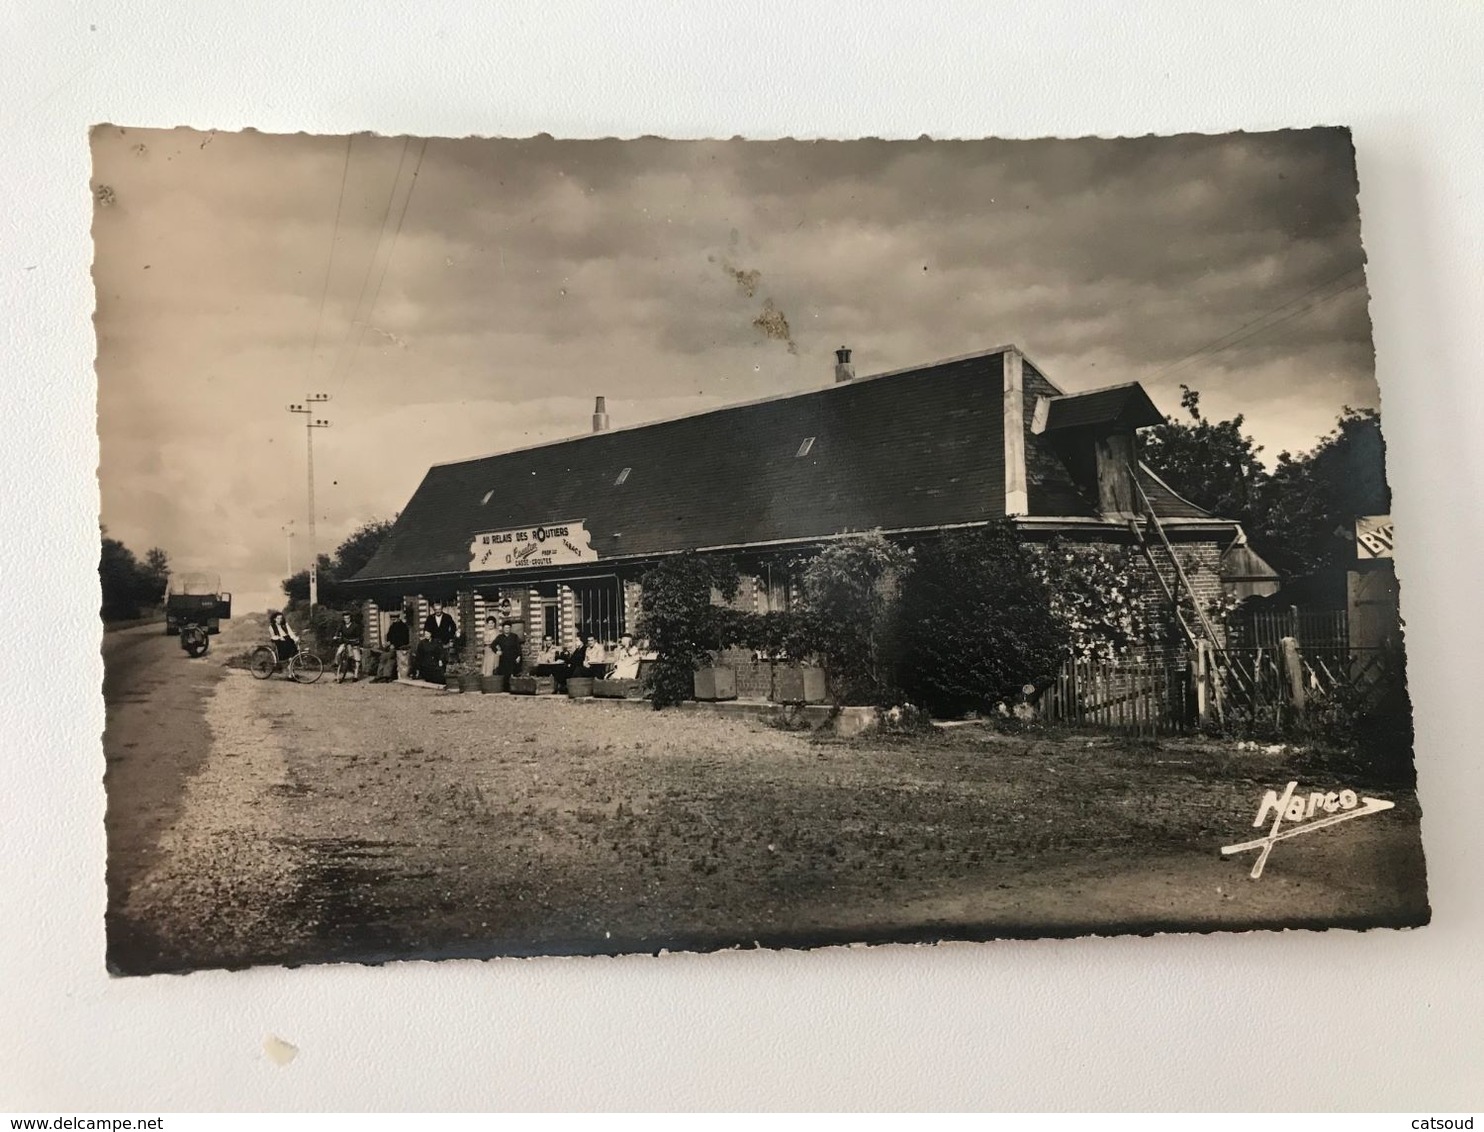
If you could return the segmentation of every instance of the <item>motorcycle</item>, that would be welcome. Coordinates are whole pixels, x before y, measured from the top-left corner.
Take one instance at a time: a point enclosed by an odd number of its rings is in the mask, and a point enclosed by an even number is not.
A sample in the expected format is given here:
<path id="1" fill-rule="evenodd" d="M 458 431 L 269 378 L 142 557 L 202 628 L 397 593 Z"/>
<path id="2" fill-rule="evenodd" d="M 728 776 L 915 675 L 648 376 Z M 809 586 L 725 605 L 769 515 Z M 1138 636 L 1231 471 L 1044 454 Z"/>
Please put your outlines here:
<path id="1" fill-rule="evenodd" d="M 207 627 L 193 623 L 182 626 L 180 632 L 180 643 L 182 648 L 191 658 L 198 658 L 205 655 L 209 648 L 210 640 Z"/>

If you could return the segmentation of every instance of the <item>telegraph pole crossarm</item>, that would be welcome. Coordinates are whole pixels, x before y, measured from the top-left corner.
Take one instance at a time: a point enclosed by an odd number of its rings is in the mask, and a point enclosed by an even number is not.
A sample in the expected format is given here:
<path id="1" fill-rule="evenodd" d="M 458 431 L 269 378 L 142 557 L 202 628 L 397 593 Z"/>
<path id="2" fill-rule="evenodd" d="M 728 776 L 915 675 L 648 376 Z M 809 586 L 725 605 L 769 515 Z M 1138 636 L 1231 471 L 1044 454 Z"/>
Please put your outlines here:
<path id="1" fill-rule="evenodd" d="M 315 416 L 317 406 L 331 400 L 330 395 L 319 393 L 307 396 L 303 403 L 290 404 L 287 411 L 306 417 L 309 538 L 309 600 L 311 614 L 317 602 L 317 546 L 315 521 L 313 450 L 313 431 L 318 428 L 328 428 L 332 422 Z"/>

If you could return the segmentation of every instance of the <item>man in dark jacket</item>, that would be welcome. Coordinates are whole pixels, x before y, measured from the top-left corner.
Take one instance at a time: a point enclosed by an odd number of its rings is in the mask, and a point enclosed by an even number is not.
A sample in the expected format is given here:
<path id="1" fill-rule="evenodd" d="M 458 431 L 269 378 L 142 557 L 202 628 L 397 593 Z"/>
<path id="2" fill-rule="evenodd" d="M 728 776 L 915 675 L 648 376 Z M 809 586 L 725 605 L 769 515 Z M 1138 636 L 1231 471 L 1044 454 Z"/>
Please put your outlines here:
<path id="1" fill-rule="evenodd" d="M 380 656 L 376 679 L 382 682 L 389 682 L 395 679 L 399 672 L 406 676 L 408 669 L 408 659 L 407 654 L 410 638 L 409 628 L 399 612 L 394 611 L 391 615 L 391 622 L 386 632 L 385 648 Z"/>
<path id="2" fill-rule="evenodd" d="M 446 666 L 458 641 L 458 626 L 452 615 L 446 612 L 442 603 L 433 602 L 432 611 L 425 622 L 423 628 L 428 633 L 441 655 L 440 669 Z"/>
<path id="3" fill-rule="evenodd" d="M 458 632 L 457 624 L 452 615 L 446 612 L 442 603 L 435 602 L 429 615 L 424 624 L 423 629 L 428 632 L 435 642 L 446 647 L 452 646 L 457 638 Z"/>

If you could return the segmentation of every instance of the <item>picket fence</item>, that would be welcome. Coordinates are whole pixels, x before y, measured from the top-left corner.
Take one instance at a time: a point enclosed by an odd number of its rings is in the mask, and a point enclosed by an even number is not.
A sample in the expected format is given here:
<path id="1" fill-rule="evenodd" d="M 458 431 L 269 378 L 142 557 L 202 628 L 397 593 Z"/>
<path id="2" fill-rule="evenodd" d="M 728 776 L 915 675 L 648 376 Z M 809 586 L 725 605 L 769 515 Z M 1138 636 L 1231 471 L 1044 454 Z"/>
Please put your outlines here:
<path id="1" fill-rule="evenodd" d="M 1178 661 L 1074 658 L 1068 660 L 1050 686 L 1043 690 L 1037 703 L 1038 714 L 1045 720 L 1070 726 L 1096 726 L 1139 735 L 1173 734 L 1192 730 L 1197 723 L 1190 671 L 1186 665 Z"/>
<path id="2" fill-rule="evenodd" d="M 1043 721 L 1068 726 L 1091 726 L 1137 735 L 1179 734 L 1194 731 L 1205 723 L 1282 732 L 1322 724 L 1342 712 L 1353 712 L 1383 696 L 1392 655 L 1380 649 L 1337 649 L 1320 645 L 1312 651 L 1283 643 L 1281 637 L 1274 645 L 1217 650 L 1201 641 L 1186 657 L 1143 659 L 1069 659 L 1034 701 L 1037 714 Z"/>

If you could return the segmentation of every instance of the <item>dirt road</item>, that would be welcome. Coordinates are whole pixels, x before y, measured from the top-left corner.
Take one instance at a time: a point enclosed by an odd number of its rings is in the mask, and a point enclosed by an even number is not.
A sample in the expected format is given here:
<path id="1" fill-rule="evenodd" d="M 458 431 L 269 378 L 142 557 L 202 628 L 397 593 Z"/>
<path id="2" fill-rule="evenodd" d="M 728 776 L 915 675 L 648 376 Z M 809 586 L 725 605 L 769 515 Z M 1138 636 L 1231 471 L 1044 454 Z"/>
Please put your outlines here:
<path id="1" fill-rule="evenodd" d="M 1260 881 L 1247 877 L 1254 856 L 1222 857 L 1220 845 L 1249 838 L 1261 794 L 1293 777 L 1312 789 L 1347 786 L 1322 766 L 1293 766 L 1266 754 L 1195 742 L 1135 743 L 1073 735 L 1004 737 L 977 728 L 926 738 L 825 742 L 757 723 L 538 698 L 449 694 L 402 686 L 298 685 L 220 668 L 226 647 L 195 663 L 163 638 L 120 641 L 109 715 L 110 963 L 128 973 L 267 963 L 566 953 L 1162 930 L 1425 923 L 1428 915 L 1416 802 L 1408 792 L 1374 788 L 1396 808 L 1277 845 Z"/>

